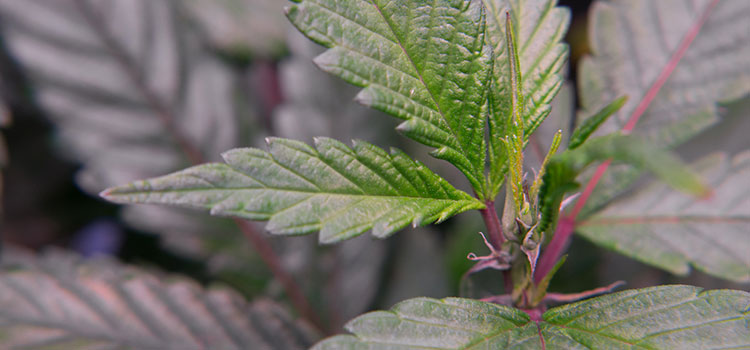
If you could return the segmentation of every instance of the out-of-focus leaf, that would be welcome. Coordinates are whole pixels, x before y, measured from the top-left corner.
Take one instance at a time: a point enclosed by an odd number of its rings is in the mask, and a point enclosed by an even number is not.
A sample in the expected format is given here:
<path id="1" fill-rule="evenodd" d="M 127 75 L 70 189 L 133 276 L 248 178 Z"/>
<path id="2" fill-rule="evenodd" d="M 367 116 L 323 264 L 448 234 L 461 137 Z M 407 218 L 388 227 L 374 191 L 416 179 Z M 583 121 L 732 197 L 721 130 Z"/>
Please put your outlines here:
<path id="1" fill-rule="evenodd" d="M 745 95 L 750 91 L 750 23 L 743 19 L 750 16 L 750 2 L 739 0 L 722 1 L 710 0 L 685 1 L 679 0 L 652 1 L 648 0 L 618 1 L 595 1 L 590 17 L 590 32 L 592 55 L 583 59 L 579 68 L 580 101 L 583 108 L 578 117 L 586 118 L 617 97 L 628 94 L 629 100 L 619 112 L 602 125 L 597 133 L 601 135 L 622 129 L 648 94 L 649 89 L 657 83 L 659 76 L 669 68 L 682 40 L 688 36 L 692 27 L 700 23 L 701 16 L 707 16 L 696 37 L 641 117 L 633 132 L 660 146 L 677 146 L 719 120 L 716 101 L 729 101 Z M 588 201 L 584 213 L 600 207 L 618 194 L 637 177 L 637 173 L 615 169 L 610 169 Z"/>
<path id="2" fill-rule="evenodd" d="M 3 35 L 9 49 L 29 74 L 39 103 L 44 107 L 59 130 L 60 150 L 81 163 L 82 168 L 77 175 L 78 184 L 87 192 L 95 194 L 107 187 L 138 179 L 162 175 L 204 160 L 217 160 L 222 151 L 250 143 L 245 123 L 235 114 L 234 73 L 206 53 L 195 32 L 179 13 L 181 2 L 162 0 L 125 0 L 103 1 L 75 0 L 46 1 L 34 0 L 26 1 L 0 0 L 0 19 L 3 25 Z M 191 234 L 210 235 L 217 240 L 240 234 L 218 218 L 203 218 L 172 208 L 149 208 L 145 216 L 143 208 L 127 207 L 123 218 L 132 226 L 161 234 L 167 242 L 195 241 Z M 197 247 L 205 258 L 209 249 Z"/>
<path id="3" fill-rule="evenodd" d="M 3 197 L 3 185 L 4 183 L 2 175 L 2 169 L 7 165 L 8 159 L 8 153 L 6 144 L 5 139 L 0 132 L 0 199 L 4 198 Z M 10 124 L 11 120 L 10 112 L 3 99 L 3 95 L 0 95 L 0 128 L 3 128 Z M 2 215 L 3 211 L 2 205 L 0 203 L 0 220 L 2 219 Z M 0 92 L 2 92 L 2 83 L 0 80 Z"/>
<path id="4" fill-rule="evenodd" d="M 268 231 L 278 234 L 298 234 L 320 231 L 319 240 L 324 243 L 333 243 L 353 237 L 371 229 L 376 237 L 386 237 L 411 223 L 416 226 L 444 220 L 463 211 L 482 208 L 483 204 L 466 193 L 456 189 L 436 174 L 398 150 L 393 150 L 391 154 L 365 142 L 355 142 L 353 149 L 333 139 L 317 138 L 315 148 L 297 141 L 277 138 L 268 138 L 268 152 L 253 148 L 237 149 L 223 153 L 227 164 L 215 163 L 201 165 L 158 178 L 140 181 L 106 190 L 101 195 L 112 201 L 126 203 L 154 203 L 208 209 L 215 215 L 230 215 L 253 220 L 269 220 Z"/>
<path id="5" fill-rule="evenodd" d="M 440 300 L 424 298 L 411 299 L 398 304 L 390 311 L 379 311 L 366 314 L 349 322 L 346 328 L 353 335 L 341 335 L 326 339 L 314 346 L 312 350 L 347 349 L 391 350 L 422 349 L 623 349 L 643 348 L 648 349 L 704 349 L 708 348 L 735 349 L 750 347 L 750 329 L 746 325 L 750 321 L 747 306 L 750 302 L 750 296 L 747 292 L 726 290 L 705 291 L 689 286 L 663 286 L 659 287 L 625 291 L 551 309 L 544 313 L 539 321 L 533 321 L 521 310 L 469 299 L 449 298 Z"/>
<path id="6" fill-rule="evenodd" d="M 296 30 L 291 29 L 287 39 L 291 55 L 281 62 L 279 66 L 280 84 L 285 101 L 274 112 L 273 118 L 275 131 L 279 136 L 308 142 L 319 136 L 329 137 L 340 140 L 362 139 L 378 144 L 390 139 L 384 135 L 393 134 L 391 129 L 395 124 L 379 111 L 364 107 L 352 100 L 359 89 L 321 70 L 313 62 L 313 58 L 325 51 L 322 47 L 312 42 Z"/>
<path id="7" fill-rule="evenodd" d="M 511 97 L 508 80 L 510 76 L 507 54 L 505 22 L 507 11 L 513 19 L 515 35 L 517 41 L 522 80 L 521 93 L 524 101 L 523 116 L 526 140 L 550 113 L 550 104 L 563 82 L 562 69 L 565 65 L 568 53 L 567 45 L 561 42 L 567 30 L 570 19 L 570 13 L 566 8 L 556 6 L 557 0 L 492 0 L 484 2 L 487 8 L 487 41 L 492 47 L 494 59 L 494 71 L 493 83 L 490 95 L 492 111 L 490 121 L 490 137 L 489 141 L 492 193 L 496 194 L 502 184 L 504 175 L 505 154 L 501 140 L 506 134 L 504 123 L 510 116 Z"/>
<path id="8" fill-rule="evenodd" d="M 204 289 L 192 282 L 181 278 L 161 278 L 151 273 L 120 265 L 108 260 L 81 262 L 75 257 L 57 252 L 38 259 L 25 258 L 26 263 L 16 267 L 5 265 L 0 275 L 0 344 L 9 349 L 159 349 L 254 349 L 283 350 L 306 349 L 317 337 L 306 324 L 294 320 L 283 308 L 270 301 L 262 300 L 248 304 L 238 295 L 226 289 Z"/>
<path id="9" fill-rule="evenodd" d="M 184 2 L 191 16 L 195 18 L 202 26 L 214 46 L 230 54 L 260 56 L 264 57 L 275 56 L 283 52 L 287 21 L 284 15 L 283 7 L 287 2 L 276 0 L 188 0 Z"/>
<path id="10" fill-rule="evenodd" d="M 490 69 L 488 48 L 484 42 L 484 9 L 481 2 L 476 0 L 423 2 L 417 1 L 373 1 L 307 0 L 289 7 L 288 16 L 298 29 L 313 40 L 331 48 L 314 60 L 322 69 L 364 88 L 356 97 L 359 102 L 406 120 L 397 128 L 407 136 L 437 149 L 432 153 L 435 157 L 449 161 L 462 171 L 477 192 L 483 195 L 485 161 L 484 118 Z"/>
<path id="11" fill-rule="evenodd" d="M 712 275 L 739 282 L 750 282 L 750 180 L 750 150 L 731 158 L 720 155 L 710 156 L 697 162 L 694 167 L 703 175 L 714 192 L 712 198 L 698 199 L 671 190 L 662 184 L 656 183 L 641 189 L 629 197 L 616 201 L 579 224 L 577 231 L 591 241 L 647 263 L 680 275 L 686 275 L 692 266 Z"/>
<path id="12" fill-rule="evenodd" d="M 445 270 L 446 266 L 439 237 L 435 231 L 429 228 L 421 228 L 407 235 L 402 235 L 396 238 L 394 253 L 392 257 L 392 264 L 396 267 L 383 287 L 383 296 L 379 300 L 379 305 L 383 307 L 390 307 L 401 301 L 419 296 L 439 298 L 449 295 L 449 286 Z M 465 258 L 466 252 L 460 252 L 461 256 Z"/>
<path id="13" fill-rule="evenodd" d="M 539 194 L 540 208 L 542 218 L 537 228 L 542 232 L 547 232 L 548 228 L 554 229 L 563 196 L 568 192 L 577 189 L 579 185 L 576 179 L 582 170 L 594 162 L 610 160 L 631 165 L 638 169 L 647 170 L 655 175 L 663 182 L 674 188 L 696 196 L 706 196 L 710 191 L 692 171 L 670 152 L 659 149 L 639 137 L 614 134 L 592 139 L 576 149 L 567 151 L 550 159 Z"/>
<path id="14" fill-rule="evenodd" d="M 170 1 L 157 0 L 93 2 L 83 0 L 41 1 L 37 0 L 25 1 L 0 0 L 0 11 L 8 47 L 29 73 L 35 86 L 38 101 L 47 109 L 59 128 L 63 143 L 61 149 L 83 163 L 84 167 L 78 176 L 80 185 L 89 193 L 96 193 L 111 185 L 166 173 L 194 161 L 215 159 L 224 150 L 237 146 L 239 129 L 233 110 L 232 79 L 230 72 L 198 50 L 195 39 L 176 14 Z"/>

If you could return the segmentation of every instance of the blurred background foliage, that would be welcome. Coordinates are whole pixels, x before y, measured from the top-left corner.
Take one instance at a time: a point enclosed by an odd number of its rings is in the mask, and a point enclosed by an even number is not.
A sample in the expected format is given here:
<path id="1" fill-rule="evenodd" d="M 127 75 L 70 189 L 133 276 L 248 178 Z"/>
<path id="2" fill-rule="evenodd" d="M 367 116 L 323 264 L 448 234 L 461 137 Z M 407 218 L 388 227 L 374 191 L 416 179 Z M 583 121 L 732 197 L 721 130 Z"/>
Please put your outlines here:
<path id="1" fill-rule="evenodd" d="M 351 101 L 358 90 L 317 69 L 311 60 L 323 50 L 299 34 L 283 16 L 284 0 L 158 0 L 88 1 L 0 0 L 0 163 L 3 179 L 1 236 L 3 246 L 42 251 L 50 247 L 70 249 L 84 256 L 113 255 L 124 262 L 188 276 L 205 284 L 224 283 L 238 290 L 249 300 L 264 296 L 283 301 L 283 292 L 232 220 L 155 206 L 115 206 L 96 197 L 106 187 L 170 172 L 200 162 L 218 160 L 221 152 L 236 147 L 261 145 L 264 136 L 275 135 L 311 142 L 314 136 L 329 136 L 345 142 L 356 137 L 383 147 L 400 147 L 463 189 L 469 188 L 456 170 L 427 155 L 427 149 L 394 133 L 395 120 Z M 365 311 L 389 307 L 397 301 L 416 296 L 482 296 L 502 288 L 492 273 L 480 273 L 467 280 L 461 278 L 472 263 L 465 258 L 468 252 L 486 253 L 478 232 L 483 229 L 479 213 L 467 213 L 436 227 L 409 229 L 387 240 L 376 240 L 366 235 L 336 246 L 317 246 L 316 237 L 268 237 L 285 267 L 294 275 L 321 314 L 336 326 Z M 677 277 L 575 238 L 570 249 L 569 258 L 553 282 L 552 291 L 573 292 L 594 288 L 622 279 L 629 289 L 665 283 L 685 283 L 707 288 L 748 288 L 694 271 L 689 277 Z M 528 157 L 533 168 L 555 129 L 570 129 L 577 103 L 575 93 L 577 60 L 587 53 L 587 13 L 591 1 L 559 1 L 575 13 L 566 41 L 571 45 L 570 79 L 554 102 L 553 112 L 532 141 Z M 723 120 L 681 149 L 685 157 L 693 159 L 704 154 L 705 145 L 735 153 L 749 147 L 748 98 L 722 108 Z"/>

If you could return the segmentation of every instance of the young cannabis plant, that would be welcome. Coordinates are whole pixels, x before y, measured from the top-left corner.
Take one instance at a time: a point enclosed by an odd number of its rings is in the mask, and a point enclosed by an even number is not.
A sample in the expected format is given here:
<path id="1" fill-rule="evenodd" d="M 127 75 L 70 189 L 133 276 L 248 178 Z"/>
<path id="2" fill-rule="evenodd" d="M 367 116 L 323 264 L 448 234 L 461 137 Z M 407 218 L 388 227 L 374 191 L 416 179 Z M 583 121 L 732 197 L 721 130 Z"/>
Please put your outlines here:
<path id="1" fill-rule="evenodd" d="M 668 287 L 621 293 L 546 311 L 547 302 L 574 300 L 578 297 L 546 293 L 550 280 L 563 261 L 555 234 L 561 207 L 579 188 L 576 178 L 592 163 L 613 161 L 647 170 L 672 187 L 702 197 L 710 191 L 676 157 L 640 137 L 618 134 L 589 138 L 598 126 L 625 104 L 626 98 L 619 98 L 586 121 L 569 136 L 568 150 L 556 153 L 565 136 L 558 132 L 542 165 L 533 176 L 524 170 L 524 150 L 531 136 L 550 112 L 550 103 L 560 88 L 568 49 L 561 41 L 571 15 L 552 1 L 475 1 L 305 0 L 288 7 L 288 18 L 306 36 L 330 49 L 314 60 L 320 68 L 364 89 L 356 97 L 359 102 L 404 120 L 396 129 L 406 136 L 435 149 L 430 154 L 457 167 L 473 188 L 473 196 L 456 188 L 423 164 L 399 150 L 386 151 L 364 141 L 354 141 L 351 147 L 330 138 L 317 138 L 313 147 L 291 139 L 267 138 L 267 150 L 252 148 L 235 149 L 223 153 L 224 163 L 204 164 L 165 176 L 107 189 L 101 195 L 114 202 L 167 204 L 209 210 L 210 214 L 268 221 L 266 228 L 272 234 L 291 235 L 318 232 L 321 243 L 335 243 L 369 231 L 382 239 L 406 227 L 438 223 L 467 210 L 479 210 L 485 222 L 490 256 L 469 256 L 478 263 L 470 272 L 488 268 L 502 270 L 506 295 L 487 298 L 516 308 L 465 299 L 414 299 L 398 305 L 391 313 L 377 312 L 355 319 L 346 327 L 356 335 L 335 337 L 320 343 L 315 349 L 350 349 L 366 343 L 373 349 L 419 346 L 462 349 L 480 344 L 492 349 L 508 343 L 535 349 L 538 343 L 574 349 L 576 343 L 598 348 L 609 348 L 646 340 L 647 334 L 622 329 L 631 325 L 624 322 L 614 329 L 628 334 L 616 338 L 598 330 L 613 321 L 618 312 L 645 312 L 651 317 L 667 320 L 685 312 L 673 305 L 700 305 L 708 314 L 725 314 L 741 328 L 742 311 L 736 307 L 745 296 L 729 292 L 699 293 L 692 287 Z M 633 308 L 612 309 L 612 314 L 596 318 L 573 331 L 565 328 L 576 319 L 587 320 L 593 310 L 618 303 L 633 303 Z M 676 337 L 656 336 L 648 339 L 668 348 L 680 336 L 690 341 L 696 335 L 685 331 Z M 701 319 L 700 312 L 689 317 L 717 330 L 732 331 L 724 325 L 710 323 L 711 317 Z M 502 216 L 494 206 L 505 183 Z M 605 288 L 582 296 L 610 290 Z"/>

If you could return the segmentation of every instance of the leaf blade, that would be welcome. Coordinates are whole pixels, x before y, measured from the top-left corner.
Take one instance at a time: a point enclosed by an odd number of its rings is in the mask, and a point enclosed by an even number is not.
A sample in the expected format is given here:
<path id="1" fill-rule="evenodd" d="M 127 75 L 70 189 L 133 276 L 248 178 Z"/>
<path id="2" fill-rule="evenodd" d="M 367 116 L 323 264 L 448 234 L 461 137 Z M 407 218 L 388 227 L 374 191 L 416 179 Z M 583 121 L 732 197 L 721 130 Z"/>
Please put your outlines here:
<path id="1" fill-rule="evenodd" d="M 317 336 L 306 324 L 296 321 L 280 306 L 269 300 L 258 300 L 250 305 L 234 292 L 221 288 L 204 289 L 191 281 L 178 278 L 163 280 L 153 274 L 104 259 L 82 262 L 72 255 L 56 252 L 46 254 L 40 258 L 35 257 L 19 266 L 5 264 L 0 274 L 0 342 L 10 348 L 65 348 L 88 349 L 100 348 L 147 349 L 305 349 Z"/>
<path id="2" fill-rule="evenodd" d="M 750 89 L 750 65 L 740 58 L 748 55 L 750 36 L 737 18 L 750 13 L 750 6 L 743 2 L 728 2 L 707 0 L 691 3 L 670 0 L 657 3 L 646 1 L 636 1 L 627 6 L 611 1 L 596 2 L 592 10 L 591 43 L 593 55 L 583 59 L 579 67 L 580 95 L 582 107 L 579 117 L 590 115 L 616 96 L 627 95 L 631 98 L 621 110 L 606 122 L 596 134 L 600 135 L 624 128 L 634 116 L 639 116 L 639 125 L 652 125 L 648 128 L 635 127 L 633 133 L 642 136 L 659 145 L 670 148 L 681 144 L 718 121 L 721 113 L 715 103 L 732 101 L 747 94 Z M 583 213 L 587 215 L 613 199 L 637 179 L 639 175 L 627 169 L 609 170 L 588 201 Z M 688 47 L 681 47 L 690 36 L 694 38 Z M 650 49 L 632 51 L 633 47 Z"/>
<path id="3" fill-rule="evenodd" d="M 484 116 L 486 93 L 485 82 L 489 73 L 487 60 L 489 56 L 484 45 L 484 12 L 480 2 L 465 0 L 458 3 L 443 1 L 427 4 L 416 1 L 360 1 L 308 0 L 292 6 L 288 11 L 289 18 L 301 32 L 330 49 L 316 58 L 315 62 L 324 70 L 364 88 L 357 97 L 359 102 L 406 120 L 397 128 L 407 136 L 436 149 L 433 155 L 450 162 L 461 170 L 480 195 L 484 184 Z"/>
<path id="4" fill-rule="evenodd" d="M 490 97 L 491 116 L 489 120 L 490 136 L 488 147 L 490 158 L 490 189 L 492 194 L 496 194 L 503 182 L 505 158 L 504 146 L 501 141 L 507 132 L 504 123 L 510 115 L 511 97 L 510 84 L 506 81 L 510 77 L 506 46 L 505 18 L 507 10 L 512 17 L 519 47 L 519 57 L 522 81 L 524 132 L 526 141 L 550 112 L 550 104 L 562 85 L 562 70 L 568 55 L 567 45 L 561 42 L 570 21 L 570 11 L 566 8 L 556 6 L 556 1 L 548 0 L 493 0 L 484 2 L 487 7 L 487 40 L 493 50 L 494 63 L 493 74 L 493 93 Z"/>
<path id="5" fill-rule="evenodd" d="M 390 311 L 378 311 L 360 316 L 349 323 L 346 329 L 353 334 L 325 339 L 314 346 L 312 350 L 343 349 L 468 349 L 542 349 L 542 339 L 548 349 L 579 349 L 584 348 L 631 349 L 644 342 L 644 348 L 657 349 L 725 347 L 750 345 L 750 330 L 744 325 L 750 318 L 747 311 L 750 296 L 747 292 L 726 290 L 705 291 L 689 286 L 663 286 L 615 293 L 551 309 L 543 314 L 539 322 L 532 321 L 526 313 L 516 309 L 469 299 L 449 298 L 440 300 L 424 298 L 411 299 L 398 304 Z"/>
<path id="6" fill-rule="evenodd" d="M 750 218 L 746 180 L 750 166 L 750 152 L 746 151 L 730 160 L 721 155 L 715 155 L 696 162 L 695 166 L 714 190 L 714 194 L 710 199 L 696 200 L 665 189 L 662 185 L 653 184 L 638 191 L 631 196 L 615 202 L 582 222 L 576 230 L 583 237 L 633 258 L 679 275 L 686 275 L 692 266 L 712 275 L 739 282 L 750 282 L 750 260 L 746 253 L 750 248 L 747 228 Z"/>
<path id="7" fill-rule="evenodd" d="M 411 223 L 421 225 L 444 219 L 466 210 L 481 208 L 483 204 L 467 194 L 454 188 L 439 176 L 396 149 L 390 154 L 368 143 L 356 141 L 353 149 L 329 138 L 317 138 L 315 148 L 300 142 L 286 139 L 269 138 L 269 152 L 251 148 L 230 150 L 224 154 L 226 164 L 213 163 L 195 167 L 163 177 L 109 189 L 102 194 L 106 199 L 121 202 L 157 203 L 191 207 L 210 210 L 213 215 L 231 215 L 253 220 L 269 220 L 267 227 L 271 232 L 281 234 L 299 234 L 320 230 L 320 242 L 330 243 L 349 238 L 371 229 L 376 236 L 385 237 Z"/>

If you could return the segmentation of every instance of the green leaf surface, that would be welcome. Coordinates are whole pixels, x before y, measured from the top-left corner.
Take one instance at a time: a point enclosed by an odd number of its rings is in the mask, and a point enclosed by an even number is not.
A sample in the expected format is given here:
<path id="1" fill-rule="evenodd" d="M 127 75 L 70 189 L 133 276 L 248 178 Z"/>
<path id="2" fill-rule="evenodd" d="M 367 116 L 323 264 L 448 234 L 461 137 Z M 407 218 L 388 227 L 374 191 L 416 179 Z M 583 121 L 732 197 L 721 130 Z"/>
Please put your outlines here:
<path id="1" fill-rule="evenodd" d="M 562 69 L 565 65 L 568 53 L 567 45 L 562 42 L 570 20 L 570 11 L 566 8 L 556 6 L 555 0 L 489 0 L 484 2 L 487 9 L 487 42 L 492 46 L 494 61 L 492 87 L 490 97 L 491 116 L 489 121 L 490 131 L 489 149 L 490 159 L 490 190 L 493 195 L 497 193 L 503 181 L 505 165 L 505 156 L 504 147 L 501 141 L 507 133 L 504 123 L 509 119 L 512 112 L 511 107 L 510 70 L 507 50 L 505 25 L 506 12 L 510 13 L 514 26 L 514 35 L 518 44 L 520 71 L 522 79 L 521 94 L 524 102 L 523 115 L 526 140 L 533 133 L 550 112 L 550 104 L 562 85 L 563 79 Z"/>
<path id="2" fill-rule="evenodd" d="M 204 289 L 192 281 L 174 277 L 166 278 L 104 259 L 82 262 L 76 257 L 61 253 L 49 253 L 40 258 L 28 257 L 19 265 L 5 263 L 0 273 L 0 343 L 4 349 L 63 349 L 194 350 L 205 349 L 238 350 L 242 349 L 263 350 L 296 350 L 307 349 L 317 337 L 310 327 L 294 319 L 280 306 L 269 300 L 260 300 L 249 304 L 235 293 L 223 288 Z"/>
<path id="3" fill-rule="evenodd" d="M 432 154 L 436 157 L 451 162 L 465 174 L 478 194 L 482 195 L 484 186 L 485 150 L 484 131 L 488 81 L 490 72 L 489 53 L 484 41 L 485 15 L 481 0 L 452 1 L 334 0 L 305 0 L 288 8 L 288 16 L 297 28 L 311 39 L 331 49 L 316 58 L 315 62 L 324 70 L 364 88 L 356 97 L 359 102 L 406 120 L 397 128 L 405 135 L 429 146 L 437 148 Z"/>
<path id="4" fill-rule="evenodd" d="M 695 167 L 713 190 L 713 196 L 707 199 L 699 199 L 672 191 L 662 184 L 656 183 L 641 189 L 630 196 L 617 201 L 579 224 L 577 232 L 593 242 L 644 262 L 680 275 L 688 274 L 691 266 L 712 275 L 739 282 L 750 283 L 750 180 L 750 150 L 731 158 L 721 155 L 710 156 L 696 163 Z"/>
<path id="5" fill-rule="evenodd" d="M 517 309 L 468 299 L 448 298 L 440 300 L 424 298 L 411 299 L 398 304 L 390 311 L 379 311 L 366 314 L 350 321 L 346 328 L 352 335 L 341 335 L 326 339 L 314 346 L 312 350 L 329 350 L 366 349 L 370 350 L 443 349 L 546 349 L 550 350 L 581 349 L 741 349 L 750 347 L 749 311 L 750 296 L 747 292 L 727 290 L 704 291 L 692 286 L 663 286 L 636 290 L 630 290 L 550 309 L 544 313 L 540 322 L 532 321 L 526 313 Z"/>
<path id="6" fill-rule="evenodd" d="M 483 208 L 483 204 L 467 194 L 456 189 L 430 170 L 397 150 L 388 153 L 368 143 L 356 141 L 352 149 L 337 141 L 326 138 L 317 138 L 315 149 L 301 142 L 271 137 L 268 141 L 268 152 L 253 148 L 237 149 L 224 153 L 225 164 L 214 163 L 197 166 L 166 176 L 109 189 L 102 195 L 112 201 L 128 203 L 156 203 L 208 209 L 215 215 L 230 215 L 253 220 L 269 220 L 267 230 L 277 234 L 302 234 L 320 230 L 320 242 L 331 243 L 350 238 L 371 229 L 376 237 L 385 237 L 411 223 L 416 226 L 444 220 L 466 210 Z"/>
<path id="7" fill-rule="evenodd" d="M 600 127 L 595 136 L 621 130 L 637 111 L 639 105 L 644 104 L 645 109 L 633 132 L 660 146 L 669 147 L 679 145 L 718 121 L 720 110 L 715 102 L 733 100 L 750 93 L 750 32 L 746 18 L 750 15 L 750 2 L 739 0 L 720 1 L 710 0 L 689 1 L 677 0 L 642 0 L 622 1 L 595 1 L 590 16 L 590 43 L 592 55 L 583 59 L 579 67 L 580 100 L 582 108 L 578 119 L 587 118 L 617 97 L 626 95 L 630 98 L 621 110 Z M 624 169 L 609 169 L 588 202 L 584 214 L 602 206 L 632 183 L 638 174 Z M 707 18 L 679 63 L 672 60 L 680 45 L 705 14 Z M 646 103 L 649 92 L 673 63 L 677 63 L 650 104 Z"/>

